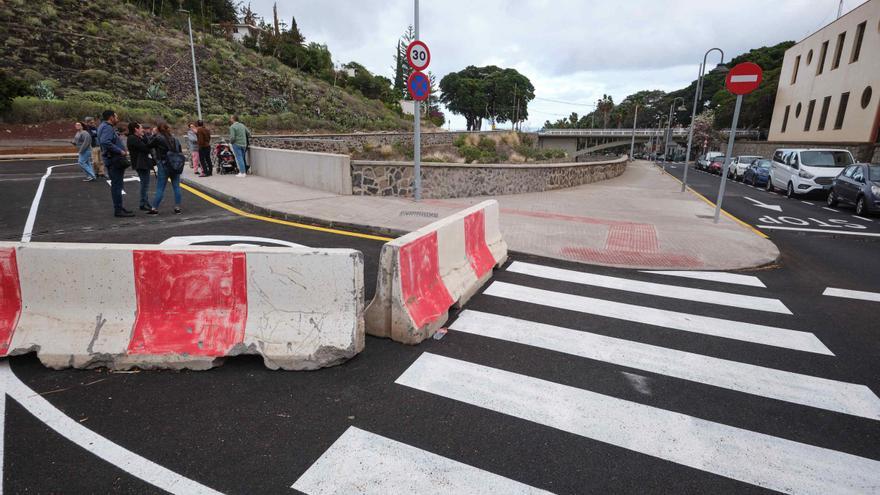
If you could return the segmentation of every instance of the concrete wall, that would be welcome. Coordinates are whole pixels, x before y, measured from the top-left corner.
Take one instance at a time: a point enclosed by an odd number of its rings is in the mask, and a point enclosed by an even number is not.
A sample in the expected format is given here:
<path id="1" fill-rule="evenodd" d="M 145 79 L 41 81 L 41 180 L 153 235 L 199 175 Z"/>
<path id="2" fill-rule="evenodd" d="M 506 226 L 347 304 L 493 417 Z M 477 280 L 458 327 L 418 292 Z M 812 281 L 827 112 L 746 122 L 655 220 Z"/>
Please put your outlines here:
<path id="1" fill-rule="evenodd" d="M 880 0 L 870 0 L 800 42 L 786 51 L 780 78 L 769 137 L 770 141 L 787 142 L 862 143 L 875 142 L 880 122 L 880 30 Z M 849 94 L 842 127 L 835 130 L 835 122 L 844 92 Z M 854 45 L 858 26 L 866 22 L 858 60 L 853 61 Z M 818 130 L 826 96 L 830 98 L 824 130 Z M 811 100 L 815 102 L 809 130 L 804 130 Z M 840 45 L 839 67 L 833 68 L 841 33 L 844 41 Z M 788 114 L 785 132 L 781 132 L 787 108 Z M 822 54 L 825 42 L 827 47 L 823 65 Z"/>
<path id="2" fill-rule="evenodd" d="M 248 158 L 251 170 L 255 175 L 341 195 L 348 195 L 352 193 L 350 156 L 344 155 L 252 147 L 249 153 Z"/>
<path id="3" fill-rule="evenodd" d="M 857 161 L 865 162 L 880 163 L 880 145 L 853 143 L 819 143 L 758 141 L 737 141 L 734 145 L 734 155 L 756 155 L 770 158 L 775 150 L 781 148 L 826 148 L 845 149 L 849 150 Z"/>
<path id="4" fill-rule="evenodd" d="M 424 198 L 448 198 L 503 195 L 545 191 L 576 186 L 612 178 L 622 174 L 626 166 L 626 157 L 609 161 L 584 163 L 542 164 L 488 164 L 474 165 L 439 163 L 422 163 L 422 185 Z M 413 164 L 408 162 L 351 161 L 352 194 L 359 195 L 411 197 L 413 193 Z"/>

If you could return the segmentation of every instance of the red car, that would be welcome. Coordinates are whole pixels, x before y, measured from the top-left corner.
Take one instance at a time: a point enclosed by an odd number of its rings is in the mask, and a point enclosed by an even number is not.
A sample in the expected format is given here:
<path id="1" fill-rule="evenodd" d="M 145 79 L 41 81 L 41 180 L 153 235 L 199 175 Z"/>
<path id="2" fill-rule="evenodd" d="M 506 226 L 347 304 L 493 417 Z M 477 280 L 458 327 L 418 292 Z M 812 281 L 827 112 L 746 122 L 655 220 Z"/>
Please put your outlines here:
<path id="1" fill-rule="evenodd" d="M 718 156 L 713 158 L 712 158 L 707 167 L 708 171 L 709 172 L 714 174 L 721 175 L 726 157 L 724 156 Z"/>

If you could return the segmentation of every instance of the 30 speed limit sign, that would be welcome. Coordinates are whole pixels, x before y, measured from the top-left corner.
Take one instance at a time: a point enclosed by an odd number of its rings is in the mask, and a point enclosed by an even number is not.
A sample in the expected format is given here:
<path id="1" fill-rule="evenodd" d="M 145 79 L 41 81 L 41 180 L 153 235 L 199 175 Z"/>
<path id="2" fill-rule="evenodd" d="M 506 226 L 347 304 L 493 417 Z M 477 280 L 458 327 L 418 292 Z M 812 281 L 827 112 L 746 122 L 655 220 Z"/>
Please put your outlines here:
<path id="1" fill-rule="evenodd" d="M 421 71 L 427 68 L 430 63 L 430 52 L 426 44 L 419 40 L 414 40 L 407 48 L 407 59 L 410 66 L 417 71 Z"/>

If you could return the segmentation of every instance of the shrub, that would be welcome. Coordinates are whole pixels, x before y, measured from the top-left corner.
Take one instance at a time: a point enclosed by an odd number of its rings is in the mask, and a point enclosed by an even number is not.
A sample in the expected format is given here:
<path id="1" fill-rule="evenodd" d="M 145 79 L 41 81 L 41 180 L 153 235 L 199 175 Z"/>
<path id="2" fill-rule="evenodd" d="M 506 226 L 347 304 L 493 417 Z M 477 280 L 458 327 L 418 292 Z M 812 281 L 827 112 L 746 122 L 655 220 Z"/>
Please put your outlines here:
<path id="1" fill-rule="evenodd" d="M 497 144 L 494 140 L 487 137 L 481 137 L 478 145 L 479 149 L 485 152 L 489 152 L 494 154 L 497 148 Z"/>
<path id="2" fill-rule="evenodd" d="M 464 145 L 459 148 L 460 155 L 465 159 L 465 163 L 471 163 L 479 161 L 481 156 L 481 152 L 479 148 L 472 146 L 468 145 Z"/>
<path id="3" fill-rule="evenodd" d="M 275 113 L 280 113 L 285 112 L 288 108 L 288 100 L 281 96 L 274 96 L 266 99 L 265 106 L 271 111 Z"/>
<path id="4" fill-rule="evenodd" d="M 466 144 L 466 140 L 464 135 L 460 135 L 454 139 L 453 144 L 455 147 L 460 148 Z"/>
<path id="5" fill-rule="evenodd" d="M 116 98 L 109 94 L 101 91 L 85 91 L 76 93 L 70 95 L 67 99 L 94 102 L 108 105 L 112 105 L 118 102 Z"/>
<path id="6" fill-rule="evenodd" d="M 52 100 L 56 99 L 55 91 L 58 87 L 59 83 L 52 79 L 46 79 L 35 84 L 32 89 L 34 95 L 43 100 Z"/>
<path id="7" fill-rule="evenodd" d="M 150 100 L 163 100 L 167 98 L 167 93 L 159 82 L 156 82 L 149 85 L 146 92 L 146 97 Z"/>
<path id="8" fill-rule="evenodd" d="M 80 73 L 81 78 L 87 81 L 91 84 L 98 86 L 105 85 L 111 78 L 110 73 L 104 70 L 100 69 L 87 69 Z"/>

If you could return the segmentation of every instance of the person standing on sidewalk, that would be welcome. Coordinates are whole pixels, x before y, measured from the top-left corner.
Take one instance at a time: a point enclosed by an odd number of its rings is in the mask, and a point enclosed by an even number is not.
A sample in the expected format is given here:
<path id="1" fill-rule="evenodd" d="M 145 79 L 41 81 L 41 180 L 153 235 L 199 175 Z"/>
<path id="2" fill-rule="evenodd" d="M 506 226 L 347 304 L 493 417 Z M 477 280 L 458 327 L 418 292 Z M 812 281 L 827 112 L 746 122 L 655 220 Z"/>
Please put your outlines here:
<path id="1" fill-rule="evenodd" d="M 91 148 L 92 154 L 92 163 L 95 173 L 98 178 L 106 178 L 104 165 L 100 146 L 94 117 L 89 116 L 84 118 L 83 124 L 85 129 L 89 132 L 92 138 Z"/>
<path id="2" fill-rule="evenodd" d="M 232 146 L 239 172 L 237 176 L 242 178 L 246 176 L 249 168 L 246 159 L 247 148 L 249 147 L 249 140 L 250 132 L 244 124 L 240 123 L 237 115 L 233 114 L 230 118 L 229 141 Z"/>
<path id="3" fill-rule="evenodd" d="M 201 166 L 201 177 L 207 177 L 213 175 L 213 165 L 211 155 L 211 134 L 205 125 L 204 121 L 200 120 L 196 124 L 197 141 L 199 158 Z"/>
<path id="4" fill-rule="evenodd" d="M 72 144 L 77 147 L 78 157 L 78 164 L 87 176 L 84 182 L 91 182 L 96 180 L 95 174 L 92 165 L 92 139 L 91 135 L 85 128 L 82 122 L 76 122 L 75 127 L 77 131 Z"/>
<path id="5" fill-rule="evenodd" d="M 194 171 L 196 175 L 201 175 L 200 161 L 199 158 L 199 152 L 196 123 L 188 123 L 188 130 L 186 136 L 189 150 L 191 157 L 191 167 Z"/>
<path id="6" fill-rule="evenodd" d="M 114 126 L 118 123 L 118 118 L 114 110 L 105 110 L 102 115 L 102 121 L 97 130 L 98 138 L 102 156 L 111 180 L 111 194 L 114 210 L 114 216 L 119 217 L 132 217 L 134 213 L 124 208 L 122 193 L 124 184 L 124 176 L 125 170 L 130 164 L 126 157 L 128 152 L 124 149 Z"/>
<path id="7" fill-rule="evenodd" d="M 184 160 L 179 140 L 172 133 L 167 123 L 162 122 L 157 125 L 155 135 L 150 146 L 156 149 L 157 169 L 157 185 L 152 208 L 147 213 L 151 215 L 157 215 L 159 206 L 163 200 L 165 188 L 169 179 L 171 182 L 175 201 L 174 214 L 183 213 L 180 207 L 182 200 L 182 195 L 180 185 L 180 172 L 176 171 L 170 162 L 173 153 L 177 159 Z M 181 160 L 181 172 L 184 165 Z"/>
<path id="8" fill-rule="evenodd" d="M 154 167 L 153 160 L 151 156 L 150 138 L 145 135 L 143 127 L 138 122 L 130 122 L 128 126 L 129 131 L 127 141 L 127 145 L 130 155 L 133 169 L 137 172 L 140 183 L 140 210 L 145 211 L 150 211 L 153 209 L 148 200 L 148 193 L 151 173 Z"/>

